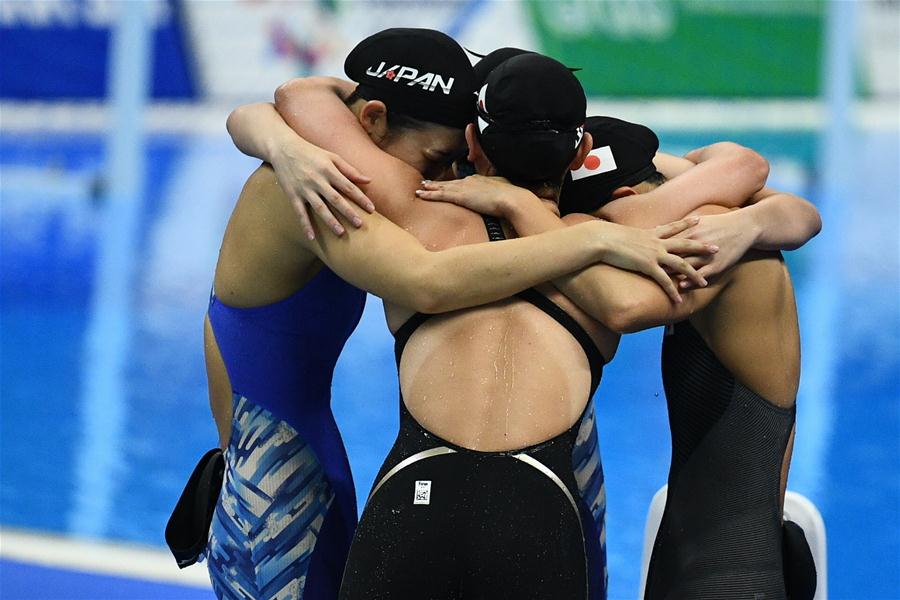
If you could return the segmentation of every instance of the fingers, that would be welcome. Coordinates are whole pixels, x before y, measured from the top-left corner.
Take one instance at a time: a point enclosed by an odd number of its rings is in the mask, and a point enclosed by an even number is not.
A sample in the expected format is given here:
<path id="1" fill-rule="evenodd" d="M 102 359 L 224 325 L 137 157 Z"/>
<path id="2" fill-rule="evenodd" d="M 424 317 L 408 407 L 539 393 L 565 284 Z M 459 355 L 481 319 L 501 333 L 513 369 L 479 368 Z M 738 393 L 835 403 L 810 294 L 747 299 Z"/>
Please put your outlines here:
<path id="1" fill-rule="evenodd" d="M 683 301 L 675 284 L 667 273 L 658 264 L 655 267 L 651 268 L 647 274 L 655 280 L 674 303 L 679 304 Z"/>
<path id="2" fill-rule="evenodd" d="M 430 200 L 433 202 L 450 202 L 457 205 L 460 198 L 460 194 L 452 188 L 433 181 L 422 181 L 422 189 L 416 190 L 416 197 L 425 200 Z"/>
<path id="3" fill-rule="evenodd" d="M 415 192 L 417 197 L 425 200 L 442 202 L 457 203 L 458 195 L 451 190 L 441 189 L 420 189 Z"/>
<path id="4" fill-rule="evenodd" d="M 304 200 L 296 196 L 291 196 L 291 202 L 301 222 L 301 226 L 307 238 L 311 241 L 315 239 L 315 233 L 308 215 Z"/>
<path id="5" fill-rule="evenodd" d="M 332 155 L 332 161 L 339 171 L 349 179 L 355 183 L 362 184 L 366 184 L 371 182 L 371 178 L 363 174 L 357 169 L 351 165 L 344 159 L 337 155 Z"/>
<path id="6" fill-rule="evenodd" d="M 338 236 L 342 235 L 345 231 L 343 227 L 337 220 L 331 212 L 328 206 L 321 197 L 315 197 L 309 196 L 307 200 L 311 208 L 325 224 L 327 226 Z"/>
<path id="7" fill-rule="evenodd" d="M 447 189 L 452 182 L 445 182 L 429 180 L 423 180 L 421 183 L 421 189 L 429 191 L 438 191 Z"/>
<path id="8" fill-rule="evenodd" d="M 707 286 L 707 282 L 700 273 L 684 259 L 678 256 L 671 254 L 661 255 L 658 262 L 662 265 L 667 267 L 673 272 L 684 276 L 689 280 L 701 287 Z"/>
<path id="9" fill-rule="evenodd" d="M 363 176 L 345 161 L 339 157 L 335 157 L 334 163 L 336 171 L 329 173 L 329 184 L 336 191 L 368 212 L 373 212 L 376 208 L 372 202 L 354 183 L 370 183 L 370 178 Z M 342 210 L 341 212 L 357 226 L 361 226 L 361 221 L 357 224 L 358 218 L 351 208 L 352 215 Z"/>
<path id="10" fill-rule="evenodd" d="M 665 239 L 675 235 L 699 223 L 700 218 L 695 216 L 696 217 L 691 217 L 656 227 L 653 231 L 655 236 L 662 239 Z"/>
<path id="11" fill-rule="evenodd" d="M 363 222 L 354 209 L 354 206 L 342 195 L 333 189 L 329 188 L 320 193 L 323 199 L 342 215 L 357 227 L 361 227 Z"/>
<path id="12" fill-rule="evenodd" d="M 687 263 L 696 269 L 700 270 L 699 269 L 711 263 L 714 257 L 707 255 L 693 255 L 683 257 Z"/>
<path id="13" fill-rule="evenodd" d="M 721 274 L 721 269 L 719 263 L 712 263 L 702 266 L 698 271 L 704 278 L 708 279 L 713 278 Z"/>
<path id="14" fill-rule="evenodd" d="M 667 252 L 684 256 L 693 255 L 711 255 L 716 253 L 720 250 L 717 245 L 706 243 L 701 241 L 684 238 L 670 238 L 662 240 L 663 245 Z"/>

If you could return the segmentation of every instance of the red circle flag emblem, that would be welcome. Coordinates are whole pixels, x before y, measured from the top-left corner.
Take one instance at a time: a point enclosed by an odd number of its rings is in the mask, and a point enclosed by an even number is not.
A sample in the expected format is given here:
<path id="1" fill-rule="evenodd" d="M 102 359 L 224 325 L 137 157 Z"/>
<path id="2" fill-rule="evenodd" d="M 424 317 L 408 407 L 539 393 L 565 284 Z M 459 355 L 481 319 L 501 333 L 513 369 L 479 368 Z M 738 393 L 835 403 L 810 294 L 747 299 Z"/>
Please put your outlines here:
<path id="1" fill-rule="evenodd" d="M 576 181 L 582 178 L 597 175 L 604 173 L 615 171 L 617 167 L 611 148 L 608 146 L 604 146 L 592 150 L 585 159 L 583 165 L 579 168 L 572 171 L 572 180 Z"/>

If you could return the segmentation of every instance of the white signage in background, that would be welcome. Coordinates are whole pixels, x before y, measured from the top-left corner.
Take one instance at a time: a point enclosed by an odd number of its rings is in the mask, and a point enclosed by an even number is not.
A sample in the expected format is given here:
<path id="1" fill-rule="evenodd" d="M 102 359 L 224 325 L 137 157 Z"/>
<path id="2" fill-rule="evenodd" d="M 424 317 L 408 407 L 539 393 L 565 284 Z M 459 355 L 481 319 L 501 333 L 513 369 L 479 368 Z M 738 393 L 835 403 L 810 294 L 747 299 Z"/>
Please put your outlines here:
<path id="1" fill-rule="evenodd" d="M 100 29 L 110 28 L 117 20 L 122 8 L 122 0 L 31 0 L 27 1 L 8 0 L 0 2 L 0 27 L 47 28 L 65 28 L 88 27 Z M 142 0 L 151 3 L 149 18 L 155 27 L 168 22 L 172 14 L 168 0 Z"/>
<path id="2" fill-rule="evenodd" d="M 866 87 L 875 97 L 890 98 L 895 102 L 900 94 L 900 2 L 865 2 L 860 5 L 860 30 L 857 34 L 859 42 L 859 53 L 858 64 L 862 70 Z"/>
<path id="3" fill-rule="evenodd" d="M 468 0 L 378 1 L 315 1 L 287 2 L 274 0 L 224 1 L 187 0 L 183 6 L 195 53 L 198 76 L 208 99 L 234 103 L 249 100 L 271 99 L 275 88 L 289 78 L 317 74 L 344 77 L 343 62 L 348 52 L 362 39 L 380 30 L 392 27 L 420 27 L 441 30 L 457 38 L 463 46 L 482 53 L 504 46 L 536 49 L 529 18 L 524 7 L 519 2 L 491 1 L 473 3 Z M 498 32 L 497 23 L 503 23 L 503 29 Z"/>

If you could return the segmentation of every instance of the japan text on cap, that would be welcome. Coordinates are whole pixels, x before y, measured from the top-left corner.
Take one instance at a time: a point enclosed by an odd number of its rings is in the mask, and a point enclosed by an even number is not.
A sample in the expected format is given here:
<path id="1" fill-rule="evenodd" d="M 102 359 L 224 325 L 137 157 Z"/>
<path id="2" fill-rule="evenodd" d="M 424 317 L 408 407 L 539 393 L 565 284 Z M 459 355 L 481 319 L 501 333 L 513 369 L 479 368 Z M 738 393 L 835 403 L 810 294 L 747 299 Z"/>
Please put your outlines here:
<path id="1" fill-rule="evenodd" d="M 573 158 L 582 139 L 586 108 L 586 100 L 580 83 L 566 66 L 551 58 L 535 53 L 522 53 L 504 61 L 492 69 L 478 92 L 476 124 L 480 141 L 485 153 L 502 175 L 522 181 L 542 181 L 560 177 L 568 164 Z"/>
<path id="2" fill-rule="evenodd" d="M 365 99 L 384 101 L 388 108 L 411 117 L 434 123 L 461 128 L 474 118 L 474 109 L 472 99 L 475 88 L 473 69 L 465 52 L 452 38 L 436 30 L 409 28 L 394 28 L 379 32 L 361 41 L 345 59 L 344 69 L 347 76 L 358 84 L 357 93 Z"/>
<path id="3" fill-rule="evenodd" d="M 633 186 L 652 176 L 657 171 L 652 161 L 659 147 L 659 140 L 655 133 L 645 126 L 610 117 L 595 116 L 587 119 L 585 130 L 593 137 L 593 148 L 585 160 L 583 166 L 568 173 L 563 186 L 559 204 L 561 214 L 580 213 L 593 213 L 611 200 L 614 190 L 623 186 Z"/>

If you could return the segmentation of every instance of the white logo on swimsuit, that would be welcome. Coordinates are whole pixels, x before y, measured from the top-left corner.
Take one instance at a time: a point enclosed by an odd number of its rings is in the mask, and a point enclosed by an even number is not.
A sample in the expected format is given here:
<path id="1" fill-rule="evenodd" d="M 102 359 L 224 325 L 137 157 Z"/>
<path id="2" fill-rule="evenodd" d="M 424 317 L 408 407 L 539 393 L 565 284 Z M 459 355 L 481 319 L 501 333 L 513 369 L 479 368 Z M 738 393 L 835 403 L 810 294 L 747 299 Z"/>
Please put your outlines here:
<path id="1" fill-rule="evenodd" d="M 432 92 L 439 86 L 445 95 L 449 95 L 455 80 L 455 77 L 450 77 L 446 80 L 439 74 L 429 72 L 419 75 L 419 71 L 415 68 L 398 64 L 388 67 L 386 62 L 382 61 L 378 67 L 371 66 L 366 70 L 366 74 L 379 79 L 385 78 L 395 83 L 398 83 L 403 80 L 409 80 L 406 86 L 419 86 L 427 91 Z"/>
<path id="2" fill-rule="evenodd" d="M 415 481 L 414 505 L 430 505 L 431 483 L 430 479 L 425 481 Z"/>

